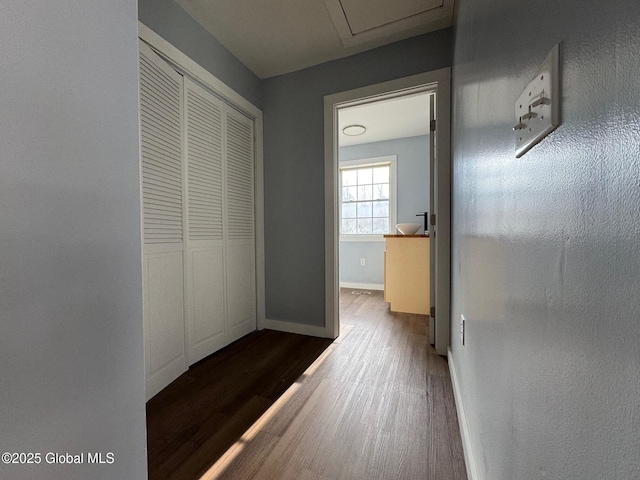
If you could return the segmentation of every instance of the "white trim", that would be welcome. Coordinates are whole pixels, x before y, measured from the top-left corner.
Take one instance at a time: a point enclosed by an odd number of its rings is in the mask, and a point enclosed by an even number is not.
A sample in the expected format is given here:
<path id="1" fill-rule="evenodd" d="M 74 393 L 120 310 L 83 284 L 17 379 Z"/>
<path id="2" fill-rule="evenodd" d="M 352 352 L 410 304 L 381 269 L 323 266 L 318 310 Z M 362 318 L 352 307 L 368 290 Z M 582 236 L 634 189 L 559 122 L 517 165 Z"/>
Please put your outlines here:
<path id="1" fill-rule="evenodd" d="M 356 243 L 361 242 L 377 242 L 382 243 L 386 241 L 384 235 L 385 234 L 367 235 L 359 235 L 353 234 L 355 235 L 340 235 L 339 242 L 347 242 L 349 243 L 354 242 Z M 394 226 L 393 231 L 395 232 L 396 228 Z"/>
<path id="2" fill-rule="evenodd" d="M 265 262 L 264 207 L 264 174 L 263 151 L 263 127 L 262 114 L 260 113 L 259 117 L 254 118 L 255 158 L 255 217 L 256 251 L 256 272 L 257 330 L 261 330 L 265 328 L 266 309 Z"/>
<path id="3" fill-rule="evenodd" d="M 397 163 L 397 155 L 393 154 L 389 155 L 374 157 L 366 157 L 357 159 L 345 160 L 339 161 L 339 167 L 350 168 L 356 168 L 360 167 L 373 166 L 379 164 L 383 164 L 388 163 L 390 164 Z"/>
<path id="4" fill-rule="evenodd" d="M 338 183 L 337 175 L 339 154 L 338 149 L 337 120 L 338 109 L 347 106 L 362 105 L 379 99 L 399 97 L 420 92 L 433 92 L 437 94 L 437 115 L 438 127 L 436 131 L 437 160 L 440 164 L 437 182 L 444 183 L 450 180 L 450 81 L 451 69 L 448 67 L 437 70 L 326 96 L 324 102 L 325 174 L 325 324 L 328 337 L 336 338 L 339 334 L 338 257 L 338 248 L 339 244 L 337 223 L 338 215 L 337 201 Z M 436 352 L 446 356 L 450 333 L 449 295 L 450 291 L 450 197 L 450 188 L 448 184 L 439 189 L 438 235 L 443 248 L 438 253 L 438 292 L 437 303 L 439 307 L 436 317 Z"/>
<path id="5" fill-rule="evenodd" d="M 206 84 L 208 88 L 212 89 L 225 100 L 248 115 L 253 118 L 262 117 L 262 111 L 230 87 L 216 77 L 170 43 L 161 37 L 148 27 L 142 23 L 138 21 L 138 36 L 161 56 L 178 66 L 195 79 Z"/>
<path id="6" fill-rule="evenodd" d="M 445 73 L 438 83 L 438 88 L 435 103 L 436 110 L 435 115 L 437 125 L 435 143 L 435 209 L 432 213 L 437 214 L 437 221 L 434 231 L 436 263 L 436 288 L 435 349 L 438 354 L 447 355 L 450 342 L 451 310 L 450 304 L 451 284 L 451 151 L 450 119 L 451 111 L 451 101 L 450 68 L 447 68 Z"/>
<path id="7" fill-rule="evenodd" d="M 138 22 L 138 37 L 158 54 L 223 99 L 227 103 L 247 116 L 254 121 L 255 161 L 255 209 L 256 223 L 255 227 L 256 255 L 256 291 L 257 311 L 256 327 L 259 331 L 265 327 L 265 257 L 264 234 L 264 191 L 263 114 L 261 110 L 245 98 L 201 66 L 192 59 L 141 22 Z"/>
<path id="8" fill-rule="evenodd" d="M 314 326 L 301 324 L 275 320 L 266 319 L 264 327 L 266 329 L 289 333 L 299 334 L 316 337 L 325 338 L 326 336 L 326 329 L 323 327 Z"/>
<path id="9" fill-rule="evenodd" d="M 339 157 L 337 136 L 338 115 L 335 106 L 337 102 L 332 100 L 332 96 L 324 97 L 324 138 L 325 146 L 324 150 L 325 160 L 324 174 L 325 178 L 325 320 L 326 336 L 330 338 L 338 338 L 340 329 L 339 320 L 339 265 L 338 261 L 339 243 L 339 230 L 337 226 L 337 219 L 338 209 L 336 200 L 338 190 L 337 181 L 337 161 Z"/>
<path id="10" fill-rule="evenodd" d="M 448 351 L 448 361 L 458 419 L 464 454 L 468 480 L 479 480 L 477 466 L 472 448 L 467 420 L 462 399 L 458 375 L 456 370 L 454 357 L 449 346 Z"/>
<path id="11" fill-rule="evenodd" d="M 360 283 L 344 282 L 340 282 L 340 288 L 351 288 L 363 290 L 367 290 L 384 291 L 384 284 L 372 284 Z"/>

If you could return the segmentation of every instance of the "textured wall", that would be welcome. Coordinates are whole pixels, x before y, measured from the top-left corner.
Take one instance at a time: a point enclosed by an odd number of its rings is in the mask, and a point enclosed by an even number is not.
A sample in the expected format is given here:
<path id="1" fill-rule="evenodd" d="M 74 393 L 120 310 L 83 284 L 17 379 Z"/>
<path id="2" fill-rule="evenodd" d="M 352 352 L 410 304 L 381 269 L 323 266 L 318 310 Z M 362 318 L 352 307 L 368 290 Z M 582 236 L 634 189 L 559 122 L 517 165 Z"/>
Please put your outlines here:
<path id="1" fill-rule="evenodd" d="M 343 161 L 388 155 L 397 155 L 397 223 L 423 223 L 424 219 L 416 217 L 417 213 L 427 211 L 429 206 L 429 136 L 425 135 L 343 147 L 339 148 L 339 160 Z M 379 242 L 340 242 L 340 282 L 377 284 L 381 286 L 384 282 L 384 257 L 385 243 L 383 239 Z M 366 258 L 366 266 L 360 266 L 360 258 Z"/>
<path id="2" fill-rule="evenodd" d="M 451 66 L 451 30 L 441 30 L 356 55 L 264 81 L 264 142 L 266 285 L 266 318 L 324 327 L 325 306 L 324 205 L 324 139 L 323 108 L 324 96 L 411 75 Z"/>
<path id="3" fill-rule="evenodd" d="M 453 358 L 459 372 L 463 402 L 468 416 L 470 436 L 481 480 L 539 479 L 640 479 L 640 162 L 640 27 L 640 3 L 635 0 L 585 1 L 459 0 L 459 20 L 455 36 L 453 110 L 454 191 L 453 196 L 453 281 L 452 332 L 458 332 L 461 313 L 467 318 L 466 346 L 461 346 L 459 336 L 452 335 Z M 515 159 L 513 137 L 514 103 L 552 46 L 561 41 L 562 126 L 522 158 Z"/>
<path id="4" fill-rule="evenodd" d="M 141 22 L 184 53 L 227 85 L 259 108 L 262 108 L 262 85 L 260 79 L 234 56 L 215 38 L 201 25 L 195 20 L 177 3 L 173 0 L 138 0 L 138 15 Z"/>
<path id="5" fill-rule="evenodd" d="M 144 479 L 146 471 L 139 192 L 137 25 L 135 1 L 95 2 L 25 0 L 18 2 L 4 2 L 0 8 L 0 43 L 2 47 L 2 68 L 0 72 L 0 226 L 0 427 L 0 452 L 36 452 L 42 455 L 40 465 L 0 465 L 0 479 Z M 47 453 L 84 454 L 83 464 L 47 465 Z M 95 465 L 88 463 L 87 453 L 114 453 L 113 464 Z"/>

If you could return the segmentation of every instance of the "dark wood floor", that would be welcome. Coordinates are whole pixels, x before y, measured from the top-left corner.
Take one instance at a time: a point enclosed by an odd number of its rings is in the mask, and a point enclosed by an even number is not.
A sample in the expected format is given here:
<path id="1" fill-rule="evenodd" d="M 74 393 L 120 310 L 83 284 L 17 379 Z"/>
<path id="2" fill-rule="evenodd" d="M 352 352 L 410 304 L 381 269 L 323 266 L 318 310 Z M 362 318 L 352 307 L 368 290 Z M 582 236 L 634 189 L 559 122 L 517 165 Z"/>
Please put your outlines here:
<path id="1" fill-rule="evenodd" d="M 250 480 L 310 479 L 335 480 L 386 479 L 466 479 L 462 448 L 447 363 L 426 342 L 426 316 L 391 313 L 380 292 L 357 295 L 344 289 L 341 293 L 341 336 L 334 341 L 270 331 L 253 333 L 194 366 L 147 404 L 149 479 L 227 479 Z"/>

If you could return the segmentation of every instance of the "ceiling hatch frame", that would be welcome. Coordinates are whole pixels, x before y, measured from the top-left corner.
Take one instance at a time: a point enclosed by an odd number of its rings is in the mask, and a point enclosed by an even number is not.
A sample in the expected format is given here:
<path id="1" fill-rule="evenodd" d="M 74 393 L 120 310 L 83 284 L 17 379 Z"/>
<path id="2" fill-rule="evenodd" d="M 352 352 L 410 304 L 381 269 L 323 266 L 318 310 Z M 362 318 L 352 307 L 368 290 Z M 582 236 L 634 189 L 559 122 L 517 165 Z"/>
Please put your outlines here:
<path id="1" fill-rule="evenodd" d="M 324 0 L 326 6 L 344 47 L 349 47 L 393 36 L 396 41 L 415 35 L 449 27 L 452 23 L 454 0 L 438 0 L 435 6 L 425 5 L 425 10 L 399 19 L 392 19 L 375 27 L 362 30 L 354 33 L 349 21 L 347 11 L 343 5 L 343 1 L 347 3 L 351 0 Z M 406 1 L 407 4 L 412 2 Z"/>

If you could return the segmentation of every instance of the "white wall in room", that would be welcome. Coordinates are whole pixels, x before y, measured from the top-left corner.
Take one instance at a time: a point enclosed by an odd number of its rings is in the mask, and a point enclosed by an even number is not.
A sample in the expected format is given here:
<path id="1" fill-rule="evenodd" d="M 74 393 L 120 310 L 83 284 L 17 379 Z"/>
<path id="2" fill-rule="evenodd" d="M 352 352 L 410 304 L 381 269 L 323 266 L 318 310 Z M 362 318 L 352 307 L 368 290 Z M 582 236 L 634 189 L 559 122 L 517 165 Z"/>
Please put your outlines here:
<path id="1" fill-rule="evenodd" d="M 86 452 L 114 452 L 113 464 L 47 465 L 43 457 L 41 464 L 0 466 L 0 477 L 15 480 L 41 478 L 64 480 L 146 478 L 146 456 L 142 316 L 138 114 L 137 9 L 136 1 L 94 2 L 28 0 L 19 2 L 3 2 L 0 17 L 1 70 L 0 77 L 0 143 L 3 157 L 0 163 L 0 319 L 2 330 L 0 337 L 0 442 L 3 452 L 77 453 Z"/>

